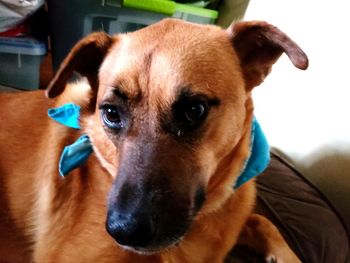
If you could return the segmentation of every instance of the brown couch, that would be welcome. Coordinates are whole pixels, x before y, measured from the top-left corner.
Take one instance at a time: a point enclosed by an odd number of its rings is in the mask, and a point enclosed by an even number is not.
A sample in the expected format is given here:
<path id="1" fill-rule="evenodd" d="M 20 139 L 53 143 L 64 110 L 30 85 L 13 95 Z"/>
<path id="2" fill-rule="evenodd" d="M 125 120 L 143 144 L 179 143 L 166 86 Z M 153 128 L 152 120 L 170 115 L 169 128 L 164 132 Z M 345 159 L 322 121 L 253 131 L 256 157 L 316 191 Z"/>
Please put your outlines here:
<path id="1" fill-rule="evenodd" d="M 345 223 L 347 221 L 317 188 L 312 184 L 302 175 L 281 158 L 272 153 L 271 163 L 264 173 L 258 177 L 257 181 L 258 191 L 258 200 L 256 210 L 257 213 L 262 214 L 269 218 L 279 229 L 284 237 L 291 247 L 303 262 L 308 263 L 343 263 L 350 262 L 350 232 Z M 247 262 L 251 263 L 258 262 L 264 262 L 262 257 L 243 247 L 235 249 L 227 259 L 227 262 L 232 263 Z M 344 202 L 350 202 L 350 200 L 344 198 Z"/>

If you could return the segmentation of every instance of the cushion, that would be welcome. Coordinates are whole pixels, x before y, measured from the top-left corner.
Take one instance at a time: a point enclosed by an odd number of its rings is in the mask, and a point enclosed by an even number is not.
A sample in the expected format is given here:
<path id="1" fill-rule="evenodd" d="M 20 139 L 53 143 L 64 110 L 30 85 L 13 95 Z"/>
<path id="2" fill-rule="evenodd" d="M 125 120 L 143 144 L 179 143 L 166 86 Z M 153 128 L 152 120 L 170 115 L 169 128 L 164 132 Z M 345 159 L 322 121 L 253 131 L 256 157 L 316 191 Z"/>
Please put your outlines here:
<path id="1" fill-rule="evenodd" d="M 347 262 L 349 260 L 350 246 L 350 239 L 344 223 L 337 212 L 320 191 L 316 188 L 298 172 L 276 155 L 272 154 L 270 165 L 257 179 L 257 186 L 258 190 L 256 212 L 266 217 L 276 225 L 290 246 L 303 262 L 311 263 L 330 262 Z M 244 247 L 237 247 L 231 252 L 226 261 L 231 263 L 236 262 L 264 262 L 262 256 L 255 253 Z"/>

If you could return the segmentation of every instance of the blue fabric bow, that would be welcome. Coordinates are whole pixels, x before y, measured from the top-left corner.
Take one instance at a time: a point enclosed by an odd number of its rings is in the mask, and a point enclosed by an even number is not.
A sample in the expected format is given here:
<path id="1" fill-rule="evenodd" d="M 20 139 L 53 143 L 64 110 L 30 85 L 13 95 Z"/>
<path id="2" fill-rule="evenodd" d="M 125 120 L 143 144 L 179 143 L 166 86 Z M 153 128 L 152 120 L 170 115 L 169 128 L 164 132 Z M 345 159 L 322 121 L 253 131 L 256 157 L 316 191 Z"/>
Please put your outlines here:
<path id="1" fill-rule="evenodd" d="M 69 172 L 85 163 L 90 155 L 93 151 L 92 145 L 90 140 L 87 135 L 81 135 L 73 144 L 65 146 L 61 154 L 59 165 L 59 172 L 61 176 L 66 176 Z M 80 106 L 70 103 L 57 108 L 52 108 L 48 110 L 48 116 L 60 123 L 66 126 L 71 128 L 80 129 L 79 119 L 80 115 Z"/>
<path id="2" fill-rule="evenodd" d="M 258 122 L 254 116 L 252 125 L 251 136 L 250 155 L 246 161 L 241 173 L 236 182 L 234 188 L 236 189 L 249 180 L 263 172 L 266 168 L 270 161 L 270 150 L 269 145 L 265 136 Z"/>
<path id="3" fill-rule="evenodd" d="M 80 129 L 79 119 L 80 117 L 80 106 L 77 105 L 72 103 L 69 103 L 57 108 L 52 108 L 48 110 L 48 116 L 50 117 L 56 121 L 68 127 L 74 128 L 76 129 Z"/>
<path id="4" fill-rule="evenodd" d="M 250 153 L 249 157 L 246 161 L 241 173 L 233 187 L 236 189 L 252 178 L 258 175 L 265 170 L 270 160 L 269 145 L 259 124 L 255 118 L 254 119 L 252 125 L 251 136 Z M 93 150 L 91 142 L 87 135 L 83 135 L 74 142 L 74 143 L 65 147 L 61 155 L 59 166 L 59 172 L 61 176 L 64 176 L 74 169 L 85 163 Z M 60 123 L 70 128 L 80 129 L 79 121 L 80 113 L 80 106 L 70 103 L 57 108 L 48 109 L 48 116 Z"/>
<path id="5" fill-rule="evenodd" d="M 61 176 L 65 176 L 66 175 L 72 170 L 80 166 L 85 163 L 90 155 L 93 151 L 90 139 L 87 135 L 83 135 L 77 139 L 73 144 L 66 146 L 62 152 L 59 164 L 59 171 Z"/>

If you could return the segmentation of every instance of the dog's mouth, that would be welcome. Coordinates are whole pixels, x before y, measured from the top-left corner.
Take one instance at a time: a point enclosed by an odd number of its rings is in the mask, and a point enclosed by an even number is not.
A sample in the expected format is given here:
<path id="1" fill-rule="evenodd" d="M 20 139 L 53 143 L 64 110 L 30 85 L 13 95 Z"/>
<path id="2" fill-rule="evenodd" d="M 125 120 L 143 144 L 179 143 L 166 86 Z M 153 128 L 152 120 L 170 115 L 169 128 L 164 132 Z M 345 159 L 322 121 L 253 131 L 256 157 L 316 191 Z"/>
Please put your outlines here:
<path id="1" fill-rule="evenodd" d="M 136 247 L 120 245 L 119 243 L 119 245 L 126 250 L 143 255 L 152 255 L 157 254 L 170 249 L 179 245 L 183 238 L 183 236 L 181 237 L 174 237 L 168 240 L 166 240 L 162 242 L 164 244 L 153 245 L 149 247 Z"/>
<path id="2" fill-rule="evenodd" d="M 152 255 L 157 254 L 164 250 L 164 248 L 157 248 L 159 249 L 153 248 L 145 248 L 135 247 L 125 246 L 121 245 L 122 248 L 129 251 L 143 255 L 149 256 Z"/>

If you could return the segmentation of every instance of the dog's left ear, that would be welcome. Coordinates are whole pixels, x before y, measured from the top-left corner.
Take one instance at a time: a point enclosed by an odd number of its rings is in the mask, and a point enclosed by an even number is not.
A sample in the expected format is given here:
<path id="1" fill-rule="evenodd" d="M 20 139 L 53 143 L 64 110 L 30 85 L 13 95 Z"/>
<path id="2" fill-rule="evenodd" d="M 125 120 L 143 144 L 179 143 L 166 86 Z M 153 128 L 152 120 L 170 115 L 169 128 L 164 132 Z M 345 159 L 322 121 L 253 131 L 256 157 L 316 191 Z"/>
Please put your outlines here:
<path id="1" fill-rule="evenodd" d="M 308 59 L 306 55 L 297 44 L 284 33 L 274 26 L 262 21 L 252 21 L 250 22 L 243 22 L 233 23 L 227 30 L 228 35 L 239 58 L 245 81 L 247 90 L 251 90 L 256 86 L 260 85 L 271 70 L 272 65 L 273 65 L 284 51 L 286 53 L 296 68 L 305 70 L 308 66 Z"/>
<path id="2" fill-rule="evenodd" d="M 54 98 L 63 92 L 67 83 L 74 71 L 86 77 L 87 78 L 92 89 L 97 93 L 98 79 L 98 71 L 101 64 L 109 49 L 113 42 L 113 38 L 102 32 L 97 32 L 89 35 L 81 40 L 76 44 L 62 63 L 59 69 L 50 83 L 46 91 L 46 95 L 50 98 Z"/>

